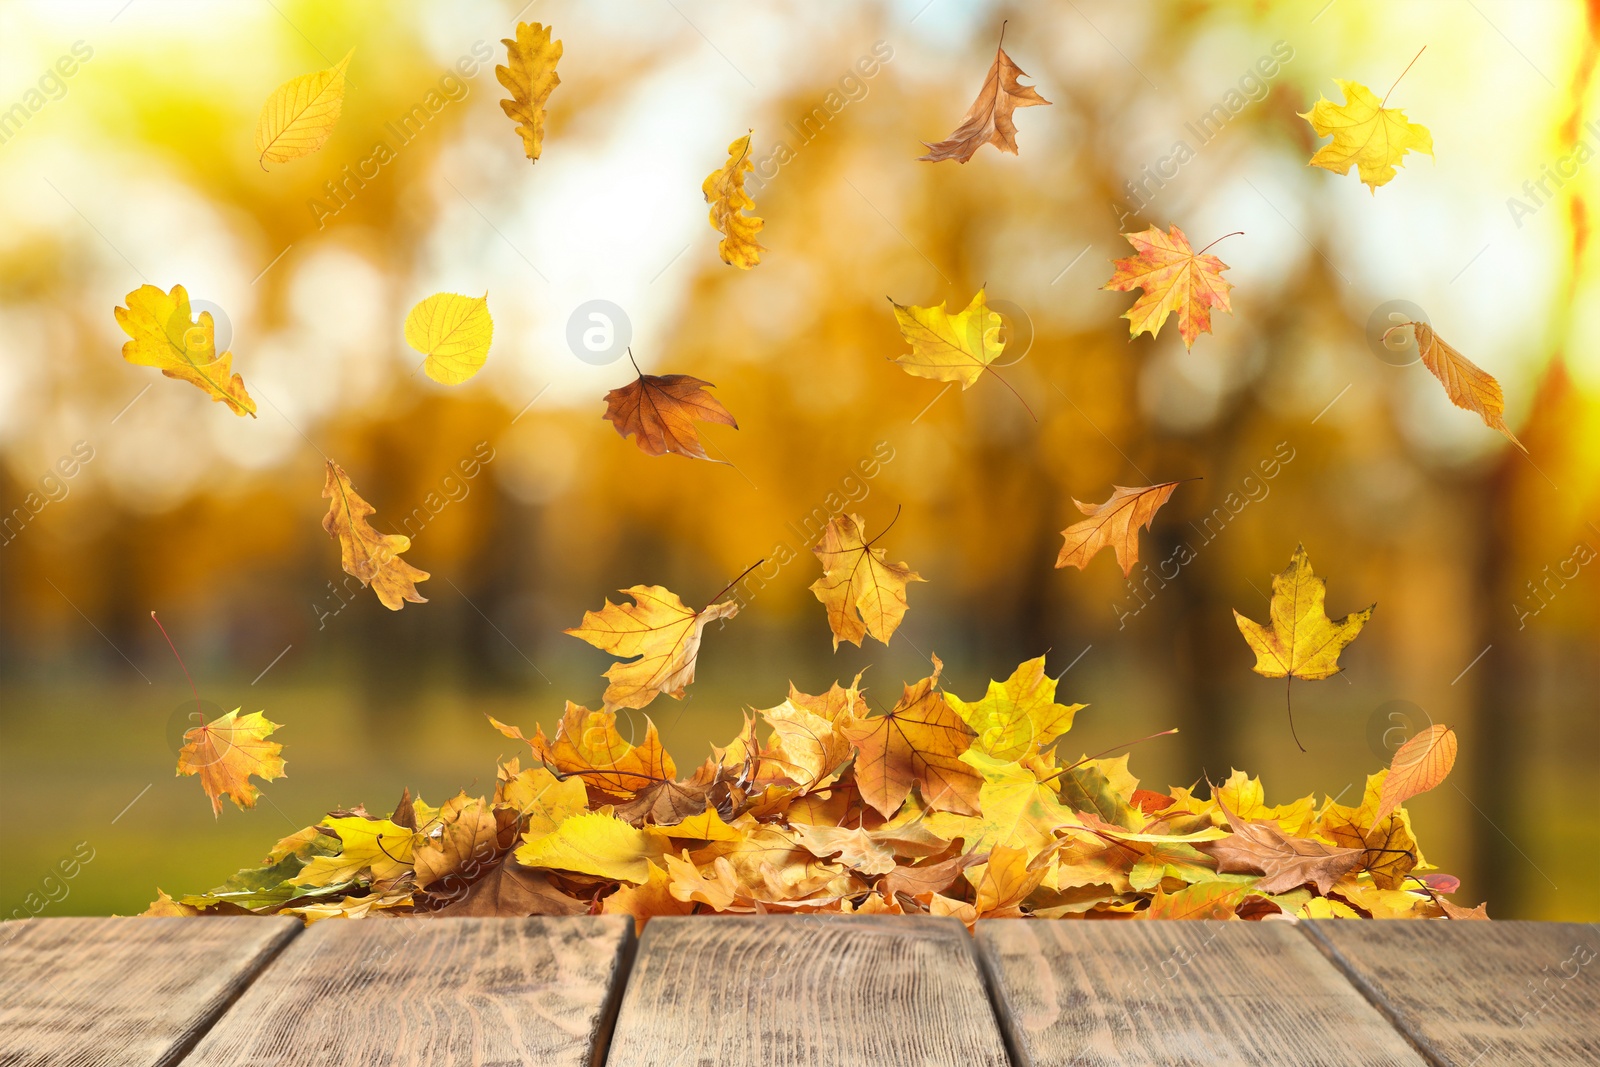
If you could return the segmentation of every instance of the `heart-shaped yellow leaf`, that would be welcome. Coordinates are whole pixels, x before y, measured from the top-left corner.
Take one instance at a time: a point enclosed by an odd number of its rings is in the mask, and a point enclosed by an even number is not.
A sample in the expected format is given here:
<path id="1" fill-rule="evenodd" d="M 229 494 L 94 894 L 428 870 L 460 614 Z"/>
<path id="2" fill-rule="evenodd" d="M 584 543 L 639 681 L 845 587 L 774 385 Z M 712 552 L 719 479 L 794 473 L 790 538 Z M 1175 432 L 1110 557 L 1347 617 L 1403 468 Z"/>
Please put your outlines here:
<path id="1" fill-rule="evenodd" d="M 474 298 L 455 293 L 441 292 L 427 298 L 413 307 L 406 318 L 404 330 L 407 343 L 425 356 L 422 368 L 431 379 L 446 385 L 461 384 L 475 375 L 485 364 L 493 336 L 493 322 L 488 310 L 486 297 Z"/>

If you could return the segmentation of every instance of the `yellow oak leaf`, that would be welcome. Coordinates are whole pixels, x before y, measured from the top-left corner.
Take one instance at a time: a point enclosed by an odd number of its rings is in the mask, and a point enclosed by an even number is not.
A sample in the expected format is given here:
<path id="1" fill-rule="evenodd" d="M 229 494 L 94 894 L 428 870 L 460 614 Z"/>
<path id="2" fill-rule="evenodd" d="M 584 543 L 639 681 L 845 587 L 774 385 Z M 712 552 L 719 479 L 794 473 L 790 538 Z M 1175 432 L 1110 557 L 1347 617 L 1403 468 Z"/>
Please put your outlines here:
<path id="1" fill-rule="evenodd" d="M 291 881 L 297 885 L 324 886 L 348 882 L 369 871 L 373 882 L 391 883 L 411 872 L 414 843 L 418 834 L 387 819 L 373 820 L 356 815 L 346 816 L 329 815 L 320 825 L 331 829 L 341 841 L 341 852 L 332 856 L 315 856 Z"/>
<path id="2" fill-rule="evenodd" d="M 517 729 L 490 717 L 490 722 L 506 736 L 530 744 L 535 758 L 564 776 L 572 776 L 602 792 L 626 797 L 658 783 L 671 782 L 677 773 L 675 763 L 662 746 L 655 726 L 646 716 L 644 737 L 637 745 L 623 738 L 617 727 L 615 714 L 609 710 L 593 711 L 568 700 L 554 740 L 548 738 L 540 725 L 530 740 Z"/>
<path id="3" fill-rule="evenodd" d="M 525 866 L 559 870 L 642 884 L 648 877 L 648 861 L 662 856 L 661 839 L 635 827 L 609 813 L 608 809 L 568 817 L 554 831 L 540 835 L 528 834 L 515 853 L 517 861 Z"/>
<path id="4" fill-rule="evenodd" d="M 695 664 L 705 626 L 715 620 L 734 617 L 740 608 L 737 601 L 716 602 L 697 612 L 687 607 L 676 594 L 660 586 L 637 585 L 621 591 L 634 598 L 633 605 L 617 605 L 607 600 L 599 612 L 586 612 L 580 626 L 563 631 L 617 656 L 638 658 L 613 664 L 604 674 L 610 681 L 603 698 L 607 712 L 619 707 L 644 708 L 662 692 L 679 699 L 694 678 Z"/>
<path id="5" fill-rule="evenodd" d="M 1102 504 L 1089 504 L 1073 499 L 1073 504 L 1087 517 L 1062 531 L 1064 542 L 1055 565 L 1058 569 L 1070 565 L 1082 570 L 1105 547 L 1112 546 L 1118 564 L 1127 578 L 1138 558 L 1138 530 L 1151 528 L 1156 513 L 1168 500 L 1180 482 L 1174 481 L 1151 486 L 1134 488 L 1114 486 L 1112 495 Z"/>
<path id="6" fill-rule="evenodd" d="M 866 541 L 864 521 L 855 514 L 837 515 L 828 523 L 813 550 L 825 572 L 809 588 L 826 609 L 835 651 L 841 639 L 860 646 L 866 634 L 887 645 L 907 611 L 906 584 L 925 580 L 903 563 L 888 563 L 884 549 L 871 547 L 878 538 Z"/>
<path id="7" fill-rule="evenodd" d="M 1272 579 L 1273 593 L 1270 604 L 1271 627 L 1255 622 L 1235 610 L 1234 616 L 1241 633 L 1258 658 L 1252 669 L 1263 677 L 1313 680 L 1326 679 L 1342 670 L 1337 661 L 1343 649 L 1357 637 L 1376 605 L 1332 621 L 1325 612 L 1325 582 L 1314 575 L 1302 544 L 1296 550 L 1287 568 Z M 1294 727 L 1290 708 L 1291 732 Z"/>
<path id="8" fill-rule="evenodd" d="M 1020 760 L 1049 746 L 1070 729 L 1076 712 L 1087 705 L 1062 705 L 1055 702 L 1056 681 L 1044 673 L 1045 658 L 1041 656 L 1020 664 L 1006 683 L 990 680 L 986 696 L 971 704 L 947 693 L 946 699 L 950 707 L 976 735 L 972 748 L 1002 761 Z"/>
<path id="9" fill-rule="evenodd" d="M 263 105 L 256 127 L 255 142 L 262 168 L 267 162 L 282 163 L 314 153 L 324 145 L 331 135 L 339 119 L 345 94 L 345 72 L 353 52 L 353 48 L 333 67 L 291 79 L 276 88 Z"/>
<path id="10" fill-rule="evenodd" d="M 555 68 L 563 53 L 563 43 L 559 40 L 551 41 L 551 28 L 536 22 L 518 24 L 515 39 L 501 39 L 507 49 L 509 66 L 497 65 L 495 71 L 499 83 L 513 95 L 499 103 L 508 117 L 518 123 L 517 130 L 522 139 L 526 157 L 535 163 L 541 154 L 547 102 L 553 90 L 561 82 Z"/>
<path id="11" fill-rule="evenodd" d="M 861 828 L 847 828 L 836 826 L 814 825 L 795 827 L 797 839 L 806 849 L 819 858 L 837 857 L 844 865 L 865 875 L 885 875 L 896 869 L 897 865 L 893 848 L 875 838 L 873 834 Z"/>
<path id="12" fill-rule="evenodd" d="M 751 910 L 752 898 L 742 885 L 730 862 L 726 858 L 718 857 L 711 862 L 709 873 L 691 861 L 686 850 L 682 857 L 667 855 L 665 861 L 670 878 L 669 891 L 674 898 L 687 904 L 704 904 L 717 912 L 735 910 L 736 901 L 740 910 Z"/>
<path id="13" fill-rule="evenodd" d="M 441 292 L 424 299 L 411 309 L 404 323 L 405 339 L 411 347 L 425 356 L 421 369 L 432 379 L 446 385 L 461 384 L 475 375 L 484 365 L 492 342 L 493 323 L 487 307 L 487 297 L 475 298 L 453 293 Z"/>
<path id="14" fill-rule="evenodd" d="M 1527 450 L 1504 422 L 1505 401 L 1503 391 L 1497 379 L 1480 368 L 1437 335 L 1427 323 L 1410 322 L 1391 328 L 1399 329 L 1409 325 L 1412 329 L 1422 363 L 1442 384 L 1449 399 L 1456 407 L 1476 413 L 1488 427 L 1501 433 L 1526 454 Z"/>
<path id="15" fill-rule="evenodd" d="M 117 323 L 131 339 L 123 345 L 122 353 L 126 362 L 159 368 L 166 377 L 190 382 L 238 415 L 255 417 L 256 403 L 247 393 L 241 377 L 232 371 L 232 352 L 216 353 L 213 317 L 209 311 L 201 311 L 197 319 L 192 317 L 188 295 L 183 285 L 174 285 L 170 293 L 163 293 L 157 286 L 145 285 L 127 294 L 127 307 L 114 308 Z"/>
<path id="16" fill-rule="evenodd" d="M 1335 79 L 1347 102 L 1338 105 L 1321 97 L 1309 112 L 1301 113 L 1319 136 L 1333 136 L 1332 143 L 1320 147 L 1308 164 L 1346 175 L 1352 165 L 1356 165 L 1361 180 L 1374 194 L 1377 187 L 1391 181 L 1408 150 L 1433 155 L 1432 135 L 1426 127 L 1408 121 L 1401 109 L 1387 109 L 1371 90 L 1357 82 Z"/>
<path id="17" fill-rule="evenodd" d="M 930 307 L 903 305 L 890 301 L 903 338 L 913 350 L 892 360 L 914 376 L 948 382 L 960 382 L 963 389 L 970 387 L 991 364 L 1002 354 L 1006 342 L 999 337 L 1003 318 L 987 306 L 985 289 L 980 289 L 965 309 L 953 315 L 948 312 L 946 302 Z"/>
<path id="18" fill-rule="evenodd" d="M 329 459 L 326 463 L 326 478 L 322 496 L 330 500 L 330 508 L 323 520 L 324 530 L 340 541 L 342 569 L 372 588 L 384 606 L 392 610 L 401 610 L 403 601 L 423 604 L 427 600 L 417 592 L 414 583 L 428 579 L 429 573 L 413 567 L 398 557 L 410 548 L 410 538 L 400 534 L 379 534 L 366 519 L 377 510 L 357 494 L 347 474 L 337 463 Z"/>
<path id="19" fill-rule="evenodd" d="M 764 226 L 763 219 L 742 212 L 753 210 L 755 205 L 745 188 L 745 174 L 755 167 L 750 160 L 751 132 L 729 144 L 727 164 L 707 176 L 702 185 L 703 197 L 711 206 L 709 217 L 712 228 L 725 235 L 717 247 L 723 262 L 747 270 L 757 265 L 764 247 L 757 243 L 756 236 Z"/>
<path id="20" fill-rule="evenodd" d="M 282 745 L 266 740 L 280 725 L 270 722 L 260 711 L 239 717 L 239 708 L 186 731 L 177 764 L 177 774 L 181 776 L 201 775 L 202 788 L 211 801 L 215 816 L 220 817 L 222 795 L 227 794 L 240 809 L 253 808 L 260 791 L 249 781 L 251 774 L 268 781 L 285 776 L 285 762 L 281 757 Z"/>
<path id="21" fill-rule="evenodd" d="M 1220 276 L 1229 266 L 1214 255 L 1194 252 L 1184 232 L 1174 224 L 1166 234 L 1156 226 L 1138 233 L 1122 234 L 1137 251 L 1137 255 L 1114 261 L 1114 273 L 1102 289 L 1116 291 L 1144 290 L 1142 294 L 1122 317 L 1129 319 L 1131 337 L 1147 331 L 1155 338 L 1171 312 L 1178 312 L 1179 332 L 1189 350 L 1201 332 L 1211 332 L 1211 308 L 1231 312 L 1231 283 Z"/>
<path id="22" fill-rule="evenodd" d="M 1380 821 L 1407 800 L 1440 784 L 1453 768 L 1457 753 L 1457 739 L 1453 730 L 1441 724 L 1434 724 L 1408 740 L 1396 751 L 1383 784 L 1374 820 Z"/>
<path id="23" fill-rule="evenodd" d="M 940 161 L 953 159 L 964 164 L 985 144 L 992 144 L 1001 151 L 1018 154 L 1014 110 L 1019 107 L 1051 104 L 1032 87 L 1020 85 L 1019 77 L 1030 77 L 998 46 L 996 56 L 978 95 L 951 136 L 937 143 L 923 142 L 929 150 L 919 161 Z"/>
<path id="24" fill-rule="evenodd" d="M 933 655 L 933 675 L 905 688 L 899 701 L 888 715 L 860 718 L 852 716 L 843 731 L 857 751 L 853 778 L 865 801 L 887 819 L 900 810 L 915 783 L 929 808 L 976 815 L 982 779 L 976 771 L 959 759 L 972 745 L 974 734 L 948 705 L 937 684 L 943 663 Z"/>

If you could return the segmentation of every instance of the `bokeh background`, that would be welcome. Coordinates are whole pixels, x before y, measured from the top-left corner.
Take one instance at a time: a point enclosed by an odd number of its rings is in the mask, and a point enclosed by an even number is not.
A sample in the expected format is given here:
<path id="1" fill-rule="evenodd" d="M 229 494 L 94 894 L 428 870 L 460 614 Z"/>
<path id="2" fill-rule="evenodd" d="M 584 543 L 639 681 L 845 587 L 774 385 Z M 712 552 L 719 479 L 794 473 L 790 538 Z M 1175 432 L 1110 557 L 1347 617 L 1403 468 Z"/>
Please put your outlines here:
<path id="1" fill-rule="evenodd" d="M 1463 755 L 1450 783 L 1411 804 L 1426 854 L 1500 917 L 1596 919 L 1600 742 L 1600 257 L 1591 233 L 1600 185 L 1600 134 L 1595 61 L 1600 5 L 1556 2 L 964 3 L 505 2 L 7 2 L 1 7 L 0 282 L 0 507 L 4 507 L 0 913 L 137 912 L 156 892 L 207 888 L 332 807 L 491 788 L 494 758 L 515 751 L 483 718 L 552 725 L 565 699 L 597 703 L 607 656 L 560 632 L 621 586 L 659 582 L 698 605 L 759 558 L 797 557 L 742 585 L 743 613 L 708 634 L 691 698 L 648 708 L 682 766 L 737 731 L 742 711 L 861 672 L 881 707 L 941 656 L 950 689 L 965 697 L 1045 651 L 1067 698 L 1090 703 L 1063 747 L 1074 757 L 1176 725 L 1182 733 L 1136 746 L 1132 765 L 1153 789 L 1249 768 L 1278 803 L 1310 791 L 1350 797 L 1408 733 L 1432 720 L 1456 727 Z M 740 425 L 704 429 L 717 464 L 644 455 L 600 419 L 603 393 L 632 379 L 626 359 L 594 366 L 568 340 L 573 312 L 594 299 L 620 308 L 641 367 L 708 378 Z M 1290 739 L 1282 685 L 1256 676 L 1230 609 L 1265 618 L 1268 583 L 1303 541 L 1339 615 L 1378 602 L 1340 677 L 1294 686 L 1303 755 Z M 900 514 L 882 545 L 926 576 L 894 641 L 832 651 L 803 527 L 843 498 L 876 530 Z M 1186 353 L 1175 327 L 1128 341 L 1130 296 L 1100 291 L 1129 230 L 1175 223 L 1230 263 L 1234 308 Z M 213 305 L 261 417 L 241 420 L 187 385 L 123 362 L 112 308 L 147 281 Z M 196 781 L 172 775 L 193 697 L 150 611 L 163 618 L 208 707 L 267 711 L 289 763 L 256 809 L 213 817 Z M 1426 46 L 1389 101 L 1432 129 L 1438 161 L 1416 156 L 1381 190 L 1305 165 L 1319 141 L 1298 114 L 1345 77 L 1384 91 Z M 981 284 L 1006 312 L 1012 394 L 988 375 L 968 391 L 910 377 L 886 360 L 904 350 L 886 301 L 964 304 Z M 391 528 L 410 529 L 429 602 L 394 613 L 343 586 L 337 547 L 320 529 L 324 456 L 336 458 Z M 1448 402 L 1427 372 L 1369 344 L 1368 322 L 1395 299 L 1419 305 L 1440 333 L 1500 379 L 1529 458 Z M 1076 496 L 1188 477 L 1146 536 L 1136 592 L 1105 554 L 1085 572 L 1052 568 Z M 456 389 L 417 376 L 401 327 L 411 304 L 440 289 L 487 296 L 497 328 L 486 370 Z M 263 172 L 252 144 L 260 104 L 285 79 L 331 65 L 354 48 L 338 131 L 318 154 Z M 1006 18 L 1006 49 L 1053 105 L 1018 112 L 1020 157 L 985 148 L 966 166 L 914 160 L 956 125 L 982 81 Z M 542 160 L 528 164 L 491 70 L 519 16 L 552 24 L 565 46 Z M 699 184 L 753 128 L 766 258 L 748 274 L 719 262 Z M 435 107 L 372 179 L 328 192 L 433 91 Z M 1202 144 L 1191 126 L 1217 104 L 1229 120 Z M 71 478 L 49 477 L 75 448 L 92 453 Z M 1195 558 L 1174 574 L 1153 569 L 1187 543 Z M 484 448 L 493 456 L 471 480 L 457 466 Z"/>

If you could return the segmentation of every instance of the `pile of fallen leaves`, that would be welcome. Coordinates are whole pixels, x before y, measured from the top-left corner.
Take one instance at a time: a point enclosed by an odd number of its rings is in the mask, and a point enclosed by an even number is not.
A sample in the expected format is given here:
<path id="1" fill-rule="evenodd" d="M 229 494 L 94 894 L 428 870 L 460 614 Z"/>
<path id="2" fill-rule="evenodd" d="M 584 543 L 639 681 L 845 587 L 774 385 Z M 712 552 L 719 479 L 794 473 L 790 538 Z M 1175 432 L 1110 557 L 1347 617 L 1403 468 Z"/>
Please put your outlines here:
<path id="1" fill-rule="evenodd" d="M 970 703 L 940 689 L 938 672 L 908 687 L 888 714 L 872 713 L 856 680 L 817 696 L 792 690 L 783 703 L 746 718 L 740 734 L 682 778 L 649 719 L 638 744 L 620 735 L 616 713 L 568 704 L 553 738 L 490 720 L 506 736 L 529 745 L 529 766 L 516 757 L 498 765 L 493 797 L 458 796 L 435 808 L 407 792 L 387 818 L 359 809 L 336 812 L 277 843 L 263 862 L 205 893 L 157 899 L 147 914 L 295 914 L 307 919 L 426 913 L 468 916 L 627 914 L 636 918 L 699 913 L 953 914 L 969 924 L 991 917 L 1092 918 L 1484 918 L 1447 900 L 1458 880 L 1429 872 L 1402 802 L 1443 780 L 1455 758 L 1455 735 L 1440 725 L 1416 736 L 1396 753 L 1391 767 L 1370 775 L 1358 804 L 1304 798 L 1269 806 L 1261 782 L 1238 771 L 1210 789 L 1146 790 L 1128 770 L 1128 755 L 1061 762 L 1055 748 L 1083 705 L 1060 705 L 1041 656 Z"/>

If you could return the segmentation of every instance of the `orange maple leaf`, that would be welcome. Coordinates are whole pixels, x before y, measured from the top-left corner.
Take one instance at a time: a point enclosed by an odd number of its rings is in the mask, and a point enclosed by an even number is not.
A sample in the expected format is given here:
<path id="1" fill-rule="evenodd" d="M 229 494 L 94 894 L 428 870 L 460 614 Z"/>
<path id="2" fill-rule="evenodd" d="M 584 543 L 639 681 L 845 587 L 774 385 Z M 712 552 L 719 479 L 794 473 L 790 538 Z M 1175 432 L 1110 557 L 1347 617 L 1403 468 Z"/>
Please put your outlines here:
<path id="1" fill-rule="evenodd" d="M 997 47 L 996 57 L 976 98 L 953 133 L 947 139 L 934 143 L 923 142 L 930 152 L 919 161 L 940 161 L 952 159 L 964 164 L 985 144 L 992 144 L 1003 151 L 1018 155 L 1014 112 L 1017 107 L 1051 104 L 1032 87 L 1021 85 L 1018 78 L 1029 76 L 1018 67 L 1001 47 Z M 1000 40 L 1003 46 L 1004 24 Z"/>
<path id="2" fill-rule="evenodd" d="M 702 446 L 694 422 L 699 421 L 717 422 L 738 429 L 737 421 L 720 402 L 707 391 L 713 384 L 688 375 L 674 374 L 661 376 L 644 374 L 634 363 L 639 377 L 633 382 L 608 392 L 604 398 L 608 406 L 603 417 L 612 423 L 623 438 L 634 436 L 639 449 L 650 455 L 674 453 L 695 458 L 709 459 Z"/>
<path id="3" fill-rule="evenodd" d="M 1167 501 L 1180 482 L 1174 481 L 1151 486 L 1134 488 L 1114 486 L 1112 496 L 1101 504 L 1086 504 L 1073 498 L 1073 503 L 1088 517 L 1062 531 L 1065 542 L 1054 566 L 1061 568 L 1070 565 L 1083 569 L 1104 547 L 1113 546 L 1117 561 L 1126 578 L 1138 559 L 1138 529 L 1151 527 L 1156 513 Z"/>
<path id="4" fill-rule="evenodd" d="M 1122 317 L 1129 319 L 1132 337 L 1147 331 L 1155 337 L 1171 312 L 1178 312 L 1180 333 L 1189 350 L 1201 331 L 1211 332 L 1211 307 L 1232 313 L 1229 292 L 1233 285 L 1220 276 L 1229 267 L 1216 256 L 1193 252 L 1185 234 L 1174 223 L 1167 234 L 1156 227 L 1125 236 L 1138 252 L 1135 256 L 1114 261 L 1114 274 L 1102 289 L 1117 291 L 1145 290 L 1141 296 Z"/>
<path id="5" fill-rule="evenodd" d="M 282 745 L 265 739 L 280 726 L 267 720 L 261 711 L 239 717 L 237 709 L 186 731 L 177 766 L 177 774 L 183 776 L 200 775 L 203 790 L 211 800 L 215 817 L 222 811 L 221 797 L 226 793 L 240 809 L 254 808 L 259 791 L 249 780 L 251 774 L 269 781 L 285 776 L 285 762 L 281 757 Z"/>
<path id="6" fill-rule="evenodd" d="M 904 802 L 915 782 L 929 808 L 976 815 L 983 778 L 958 758 L 971 746 L 976 735 L 948 705 L 937 687 L 943 663 L 933 655 L 934 674 L 912 685 L 905 686 L 901 699 L 888 715 L 852 720 L 843 730 L 856 751 L 855 780 L 864 800 L 885 817 L 891 817 Z"/>

